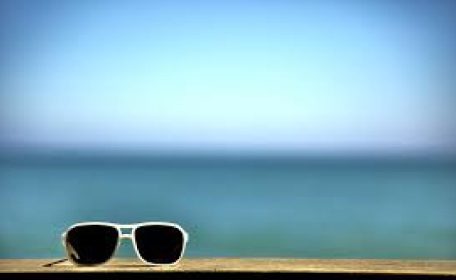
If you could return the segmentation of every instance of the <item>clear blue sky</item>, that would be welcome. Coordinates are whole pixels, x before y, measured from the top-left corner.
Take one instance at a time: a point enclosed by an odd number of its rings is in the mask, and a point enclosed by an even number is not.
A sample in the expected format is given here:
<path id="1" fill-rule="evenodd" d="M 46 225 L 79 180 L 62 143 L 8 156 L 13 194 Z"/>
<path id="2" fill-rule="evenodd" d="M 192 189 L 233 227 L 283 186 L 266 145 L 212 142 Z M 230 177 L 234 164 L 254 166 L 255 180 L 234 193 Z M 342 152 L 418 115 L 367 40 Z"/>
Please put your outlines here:
<path id="1" fill-rule="evenodd" d="M 267 1 L 1 1 L 0 76 L 0 142 L 7 147 L 131 150 L 135 149 L 242 150 L 284 150 L 310 152 L 396 152 L 413 153 L 456 152 L 456 85 L 456 1 Z"/>

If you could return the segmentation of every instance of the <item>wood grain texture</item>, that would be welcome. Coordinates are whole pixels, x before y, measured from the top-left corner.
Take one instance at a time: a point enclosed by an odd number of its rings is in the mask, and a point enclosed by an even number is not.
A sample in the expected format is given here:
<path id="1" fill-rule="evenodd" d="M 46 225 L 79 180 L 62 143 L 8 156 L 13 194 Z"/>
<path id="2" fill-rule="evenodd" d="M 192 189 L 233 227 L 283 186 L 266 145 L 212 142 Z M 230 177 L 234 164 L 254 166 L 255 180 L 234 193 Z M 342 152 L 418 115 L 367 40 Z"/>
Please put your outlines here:
<path id="1" fill-rule="evenodd" d="M 456 276 L 456 261 L 440 261 L 432 260 L 428 261 L 398 260 L 354 260 L 300 259 L 245 259 L 225 258 L 183 259 L 179 264 L 172 266 L 147 266 L 137 260 L 123 259 L 115 259 L 101 266 L 89 267 L 78 267 L 66 262 L 49 267 L 43 266 L 53 260 L 42 259 L 6 259 L 0 260 L 0 274 L 42 274 L 51 274 L 55 273 L 64 274 L 95 273 L 149 273 L 160 272 L 160 274 L 185 273 L 216 273 L 259 273 L 263 274 L 272 273 L 313 274 L 311 273 L 360 274 L 398 275 L 447 276 L 452 277 Z"/>

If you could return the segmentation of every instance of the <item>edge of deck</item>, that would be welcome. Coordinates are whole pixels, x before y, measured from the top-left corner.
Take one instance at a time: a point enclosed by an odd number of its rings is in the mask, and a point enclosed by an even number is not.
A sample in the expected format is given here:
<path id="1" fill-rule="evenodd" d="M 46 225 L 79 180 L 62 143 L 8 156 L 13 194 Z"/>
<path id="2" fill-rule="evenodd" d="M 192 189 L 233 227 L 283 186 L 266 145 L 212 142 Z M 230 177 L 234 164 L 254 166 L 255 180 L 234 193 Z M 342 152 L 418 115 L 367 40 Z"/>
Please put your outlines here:
<path id="1" fill-rule="evenodd" d="M 300 274 L 305 273 L 346 274 L 412 275 L 456 276 L 456 260 L 389 260 L 367 259 L 295 259 L 221 258 L 192 258 L 184 259 L 176 265 L 170 266 L 148 266 L 135 259 L 115 259 L 101 266 L 87 267 L 81 267 L 75 266 L 68 262 L 65 262 L 48 267 L 43 266 L 54 260 L 48 259 L 0 259 L 0 274 L 12 274 L 31 273 L 35 274 L 72 273 L 151 273 L 158 272 L 167 274 L 172 273 L 282 273 Z"/>

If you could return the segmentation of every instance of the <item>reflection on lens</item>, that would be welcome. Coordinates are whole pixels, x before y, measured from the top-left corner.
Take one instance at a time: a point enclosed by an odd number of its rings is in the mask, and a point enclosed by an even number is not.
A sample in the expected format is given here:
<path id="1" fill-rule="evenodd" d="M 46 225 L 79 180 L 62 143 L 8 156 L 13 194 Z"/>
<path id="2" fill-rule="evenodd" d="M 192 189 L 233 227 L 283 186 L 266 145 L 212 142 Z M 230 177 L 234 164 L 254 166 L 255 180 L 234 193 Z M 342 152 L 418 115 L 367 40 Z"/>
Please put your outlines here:
<path id="1" fill-rule="evenodd" d="M 110 259 L 115 250 L 118 240 L 119 235 L 117 229 L 113 227 L 105 225 L 86 225 L 75 227 L 69 230 L 66 237 L 66 245 L 69 256 L 75 263 L 83 265 L 93 265 L 103 263 Z"/>
<path id="2" fill-rule="evenodd" d="M 172 226 L 160 225 L 151 225 L 149 226 L 144 226 L 138 227 L 135 231 L 135 238 L 138 251 L 142 258 L 148 262 L 158 264 L 168 264 L 176 262 L 181 256 L 184 244 L 184 235 L 180 230 Z"/>

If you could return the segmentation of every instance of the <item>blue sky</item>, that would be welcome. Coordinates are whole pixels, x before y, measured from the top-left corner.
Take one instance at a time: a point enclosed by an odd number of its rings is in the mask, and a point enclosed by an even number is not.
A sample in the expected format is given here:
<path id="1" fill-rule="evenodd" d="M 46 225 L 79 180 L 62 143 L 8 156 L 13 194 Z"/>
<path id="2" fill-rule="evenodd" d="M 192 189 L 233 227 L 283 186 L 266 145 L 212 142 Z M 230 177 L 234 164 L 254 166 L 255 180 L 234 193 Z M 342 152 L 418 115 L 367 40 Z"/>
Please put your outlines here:
<path id="1" fill-rule="evenodd" d="M 310 152 L 361 152 L 440 153 L 455 152 L 456 126 L 455 100 L 456 52 L 456 4 L 452 1 L 1 1 L 0 85 L 1 117 L 0 141 L 5 147 L 128 150 L 278 150 Z"/>

